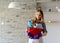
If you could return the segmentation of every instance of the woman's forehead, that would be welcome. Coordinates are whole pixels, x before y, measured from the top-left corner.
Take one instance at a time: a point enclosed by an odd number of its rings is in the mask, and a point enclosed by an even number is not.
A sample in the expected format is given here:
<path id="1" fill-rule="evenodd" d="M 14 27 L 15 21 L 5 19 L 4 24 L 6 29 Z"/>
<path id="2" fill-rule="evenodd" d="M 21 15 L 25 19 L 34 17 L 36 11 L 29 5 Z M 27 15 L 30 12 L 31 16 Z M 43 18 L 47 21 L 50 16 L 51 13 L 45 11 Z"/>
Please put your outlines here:
<path id="1" fill-rule="evenodd" d="M 41 13 L 40 12 L 36 12 L 35 14 L 40 15 Z"/>

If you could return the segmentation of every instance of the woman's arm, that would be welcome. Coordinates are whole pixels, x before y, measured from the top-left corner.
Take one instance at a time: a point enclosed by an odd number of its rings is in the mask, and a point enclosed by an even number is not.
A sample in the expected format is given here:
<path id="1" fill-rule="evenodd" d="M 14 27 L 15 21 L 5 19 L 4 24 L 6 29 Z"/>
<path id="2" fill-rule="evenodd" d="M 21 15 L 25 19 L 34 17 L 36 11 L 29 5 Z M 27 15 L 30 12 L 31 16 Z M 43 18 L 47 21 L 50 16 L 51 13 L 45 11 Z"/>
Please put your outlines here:
<path id="1" fill-rule="evenodd" d="M 28 27 L 32 27 L 32 21 L 28 21 Z"/>
<path id="2" fill-rule="evenodd" d="M 46 24 L 44 22 L 43 27 L 42 36 L 46 36 L 47 34 Z"/>

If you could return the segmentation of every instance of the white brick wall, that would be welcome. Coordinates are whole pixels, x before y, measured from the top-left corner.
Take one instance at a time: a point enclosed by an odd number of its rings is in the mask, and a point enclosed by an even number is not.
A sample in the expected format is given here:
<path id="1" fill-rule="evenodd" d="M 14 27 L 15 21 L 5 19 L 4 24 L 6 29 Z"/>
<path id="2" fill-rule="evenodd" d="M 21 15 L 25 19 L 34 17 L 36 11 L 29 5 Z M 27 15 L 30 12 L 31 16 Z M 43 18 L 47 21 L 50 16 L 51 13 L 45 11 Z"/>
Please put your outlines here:
<path id="1" fill-rule="evenodd" d="M 31 19 L 33 17 L 35 10 L 30 10 L 26 11 L 24 10 L 10 9 L 7 8 L 9 2 L 5 3 L 7 2 L 2 2 L 1 0 L 0 11 L 0 43 L 28 43 L 28 39 L 25 32 L 27 25 L 27 21 Z M 43 37 L 43 42 L 46 43 L 60 43 L 59 39 L 60 41 L 60 23 L 54 23 L 50 24 L 46 23 L 47 28 L 48 32 L 47 36 L 45 37 Z M 54 20 L 59 21 L 60 21 L 59 17 L 60 19 L 60 13 L 53 12 L 53 13 L 44 12 L 45 21 L 53 20 L 56 21 Z M 17 14 L 17 18 L 16 16 Z M 6 1 L 7 1 L 8 0 L 6 0 Z"/>
<path id="2" fill-rule="evenodd" d="M 19 10 L 10 9 L 6 10 L 0 13 L 0 43 L 28 43 L 28 37 L 27 39 L 25 31 L 27 26 L 27 21 L 31 19 L 33 17 L 35 10 L 22 11 L 20 10 Z M 46 23 L 48 32 L 48 35 L 46 37 L 42 37 L 44 38 L 43 41 L 45 43 L 45 42 L 48 43 L 49 42 L 50 43 L 54 42 L 55 43 L 57 42 L 60 43 L 60 40 L 59 42 L 60 38 L 59 39 L 60 35 L 59 37 L 60 33 L 59 35 L 60 31 L 59 33 L 60 24 L 55 24 L 57 23 L 51 24 Z M 54 20 L 60 21 L 59 17 L 60 17 L 59 13 L 50 13 L 46 12 L 48 13 L 44 12 L 45 21 Z M 16 15 L 19 15 L 17 18 Z M 57 17 L 57 18 L 56 19 L 56 17 Z M 3 24 L 2 25 L 2 23 L 3 23 Z M 55 40 L 55 38 L 56 38 L 56 39 Z M 53 40 L 53 41 L 52 42 L 52 40 Z"/>

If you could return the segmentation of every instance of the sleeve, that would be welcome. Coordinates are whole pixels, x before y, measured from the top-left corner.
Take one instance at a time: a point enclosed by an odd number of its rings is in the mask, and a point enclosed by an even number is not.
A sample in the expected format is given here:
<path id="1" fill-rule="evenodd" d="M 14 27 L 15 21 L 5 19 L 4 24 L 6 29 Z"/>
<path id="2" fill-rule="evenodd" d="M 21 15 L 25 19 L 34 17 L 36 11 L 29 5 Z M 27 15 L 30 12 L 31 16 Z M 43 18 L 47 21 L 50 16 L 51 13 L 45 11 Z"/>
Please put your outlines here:
<path id="1" fill-rule="evenodd" d="M 47 32 L 46 25 L 44 22 L 43 27 L 43 33 L 46 32 Z"/>
<path id="2" fill-rule="evenodd" d="M 30 32 L 30 28 L 32 28 L 32 21 L 28 21 L 27 23 L 27 27 L 26 31 L 29 32 Z"/>
<path id="3" fill-rule="evenodd" d="M 28 21 L 28 22 L 27 26 L 30 27 L 32 27 L 32 21 Z"/>

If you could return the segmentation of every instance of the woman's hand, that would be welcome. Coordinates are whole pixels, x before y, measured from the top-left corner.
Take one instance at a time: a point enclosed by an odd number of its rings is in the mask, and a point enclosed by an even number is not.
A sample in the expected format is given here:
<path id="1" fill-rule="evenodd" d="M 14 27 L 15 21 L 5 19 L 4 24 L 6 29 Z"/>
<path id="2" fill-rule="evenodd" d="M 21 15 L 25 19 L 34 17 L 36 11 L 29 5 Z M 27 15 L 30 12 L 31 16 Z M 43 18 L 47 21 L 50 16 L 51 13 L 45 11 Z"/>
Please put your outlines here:
<path id="1" fill-rule="evenodd" d="M 41 34 L 43 35 L 41 36 L 46 36 L 47 34 L 47 32 L 45 32 Z"/>

